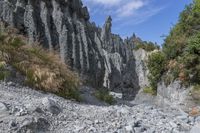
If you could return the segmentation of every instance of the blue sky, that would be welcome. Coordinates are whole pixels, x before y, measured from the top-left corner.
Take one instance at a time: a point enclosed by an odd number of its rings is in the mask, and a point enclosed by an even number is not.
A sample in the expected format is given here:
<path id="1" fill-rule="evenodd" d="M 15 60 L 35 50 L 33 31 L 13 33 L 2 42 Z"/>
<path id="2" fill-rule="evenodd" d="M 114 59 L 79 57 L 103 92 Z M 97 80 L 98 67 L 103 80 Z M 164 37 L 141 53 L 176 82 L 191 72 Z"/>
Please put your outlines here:
<path id="1" fill-rule="evenodd" d="M 111 15 L 113 19 L 113 23 L 112 32 L 116 34 L 120 34 L 124 38 L 130 36 L 134 33 L 142 39 L 148 41 L 156 42 L 159 44 L 163 44 L 163 35 L 168 35 L 171 27 L 177 22 L 179 14 L 184 8 L 188 4 L 192 2 L 192 0 L 82 0 L 85 6 L 87 6 L 89 10 L 92 22 L 93 20 L 97 25 L 102 26 L 104 23 L 107 16 Z"/>

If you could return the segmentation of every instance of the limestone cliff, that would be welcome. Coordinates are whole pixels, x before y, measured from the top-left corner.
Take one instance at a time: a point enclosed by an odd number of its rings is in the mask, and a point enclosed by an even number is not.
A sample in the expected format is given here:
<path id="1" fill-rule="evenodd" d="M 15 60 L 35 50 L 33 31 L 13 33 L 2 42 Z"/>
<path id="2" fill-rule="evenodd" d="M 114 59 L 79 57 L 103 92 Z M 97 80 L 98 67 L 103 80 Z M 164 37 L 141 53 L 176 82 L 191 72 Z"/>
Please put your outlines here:
<path id="1" fill-rule="evenodd" d="M 112 18 L 108 17 L 102 29 L 89 21 L 90 17 L 87 8 L 83 6 L 81 0 L 0 0 L 0 20 L 18 29 L 29 38 L 29 42 L 39 41 L 45 47 L 51 50 L 57 50 L 60 54 L 62 61 L 68 63 L 82 75 L 88 78 L 91 84 L 97 87 L 106 87 L 110 89 L 116 88 L 120 91 L 126 92 L 130 90 L 134 92 L 139 90 L 138 78 L 135 69 L 135 60 L 133 56 L 132 49 L 134 46 L 134 42 L 135 36 L 124 40 L 118 35 L 111 34 Z"/>

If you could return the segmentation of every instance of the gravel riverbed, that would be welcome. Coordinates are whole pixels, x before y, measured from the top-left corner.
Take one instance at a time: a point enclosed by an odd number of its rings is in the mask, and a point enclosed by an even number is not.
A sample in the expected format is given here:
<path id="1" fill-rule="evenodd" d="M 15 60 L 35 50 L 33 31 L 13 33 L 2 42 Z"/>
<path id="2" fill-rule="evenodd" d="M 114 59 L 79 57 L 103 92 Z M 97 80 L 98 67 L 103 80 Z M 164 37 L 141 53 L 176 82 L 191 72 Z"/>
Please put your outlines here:
<path id="1" fill-rule="evenodd" d="M 47 133 L 96 133 L 152 133 L 200 133 L 200 117 L 197 116 L 193 117 L 190 116 L 186 113 L 178 109 L 174 109 L 169 107 L 161 108 L 151 105 L 142 104 L 131 107 L 125 105 L 105 106 L 101 106 L 89 105 L 73 102 L 75 101 L 66 100 L 55 95 L 33 90 L 27 87 L 23 87 L 10 82 L 11 83 L 0 83 L 0 132 L 3 133 Z"/>

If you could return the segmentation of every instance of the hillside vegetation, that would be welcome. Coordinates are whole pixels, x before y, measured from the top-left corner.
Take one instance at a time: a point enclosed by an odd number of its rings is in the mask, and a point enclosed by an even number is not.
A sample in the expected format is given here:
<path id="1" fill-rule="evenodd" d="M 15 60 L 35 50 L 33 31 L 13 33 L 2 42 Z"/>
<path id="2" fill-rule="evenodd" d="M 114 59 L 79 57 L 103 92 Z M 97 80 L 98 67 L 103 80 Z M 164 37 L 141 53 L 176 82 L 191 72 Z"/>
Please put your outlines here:
<path id="1" fill-rule="evenodd" d="M 159 45 L 158 45 L 155 43 L 138 40 L 135 40 L 134 42 L 135 46 L 134 50 L 143 49 L 146 51 L 150 52 L 156 50 L 160 49 Z"/>
<path id="2" fill-rule="evenodd" d="M 77 73 L 72 72 L 68 66 L 60 61 L 59 56 L 55 53 L 46 50 L 36 44 L 31 44 L 33 45 L 26 44 L 26 38 L 17 34 L 17 32 L 15 29 L 7 28 L 1 23 L 0 34 L 0 79 L 2 80 L 9 76 L 9 72 L 6 68 L 8 65 L 14 68 L 18 72 L 22 74 L 25 78 L 24 83 L 29 86 L 33 87 L 33 88 L 57 94 L 66 98 L 70 98 L 74 99 L 79 100 L 78 87 L 80 83 Z"/>
<path id="3" fill-rule="evenodd" d="M 156 54 L 151 54 L 150 56 L 150 60 L 148 64 L 148 66 L 150 70 L 150 79 L 151 83 L 153 83 L 161 80 L 162 76 L 166 84 L 168 84 L 177 79 L 179 79 L 185 85 L 191 85 L 195 86 L 195 90 L 199 90 L 196 88 L 199 87 L 200 81 L 200 0 L 194 0 L 193 3 L 185 7 L 184 11 L 180 14 L 179 20 L 177 24 L 172 28 L 170 34 L 166 37 L 165 42 L 163 46 L 163 51 Z M 156 91 L 156 85 L 152 85 L 152 86 Z M 153 63 L 151 62 L 152 58 L 155 62 Z M 158 70 L 157 67 L 161 67 Z"/>

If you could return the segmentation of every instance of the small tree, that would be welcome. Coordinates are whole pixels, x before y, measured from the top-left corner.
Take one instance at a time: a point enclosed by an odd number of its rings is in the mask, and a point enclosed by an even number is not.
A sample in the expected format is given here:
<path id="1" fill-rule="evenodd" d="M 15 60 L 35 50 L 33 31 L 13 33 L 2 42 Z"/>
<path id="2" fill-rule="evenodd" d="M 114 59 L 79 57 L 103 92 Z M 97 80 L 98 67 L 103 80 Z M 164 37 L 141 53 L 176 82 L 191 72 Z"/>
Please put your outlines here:
<path id="1" fill-rule="evenodd" d="M 149 74 L 148 77 L 150 82 L 150 86 L 156 91 L 157 91 L 157 85 L 161 78 L 162 74 L 163 74 L 165 69 L 164 70 L 165 66 L 165 55 L 160 51 L 156 52 L 155 52 L 150 55 L 148 61 L 147 60 L 147 65 L 149 70 Z"/>
<path id="2" fill-rule="evenodd" d="M 190 54 L 195 54 L 200 55 L 200 31 L 198 34 L 190 38 L 189 41 L 188 45 L 186 47 L 186 52 L 188 52 Z"/>

